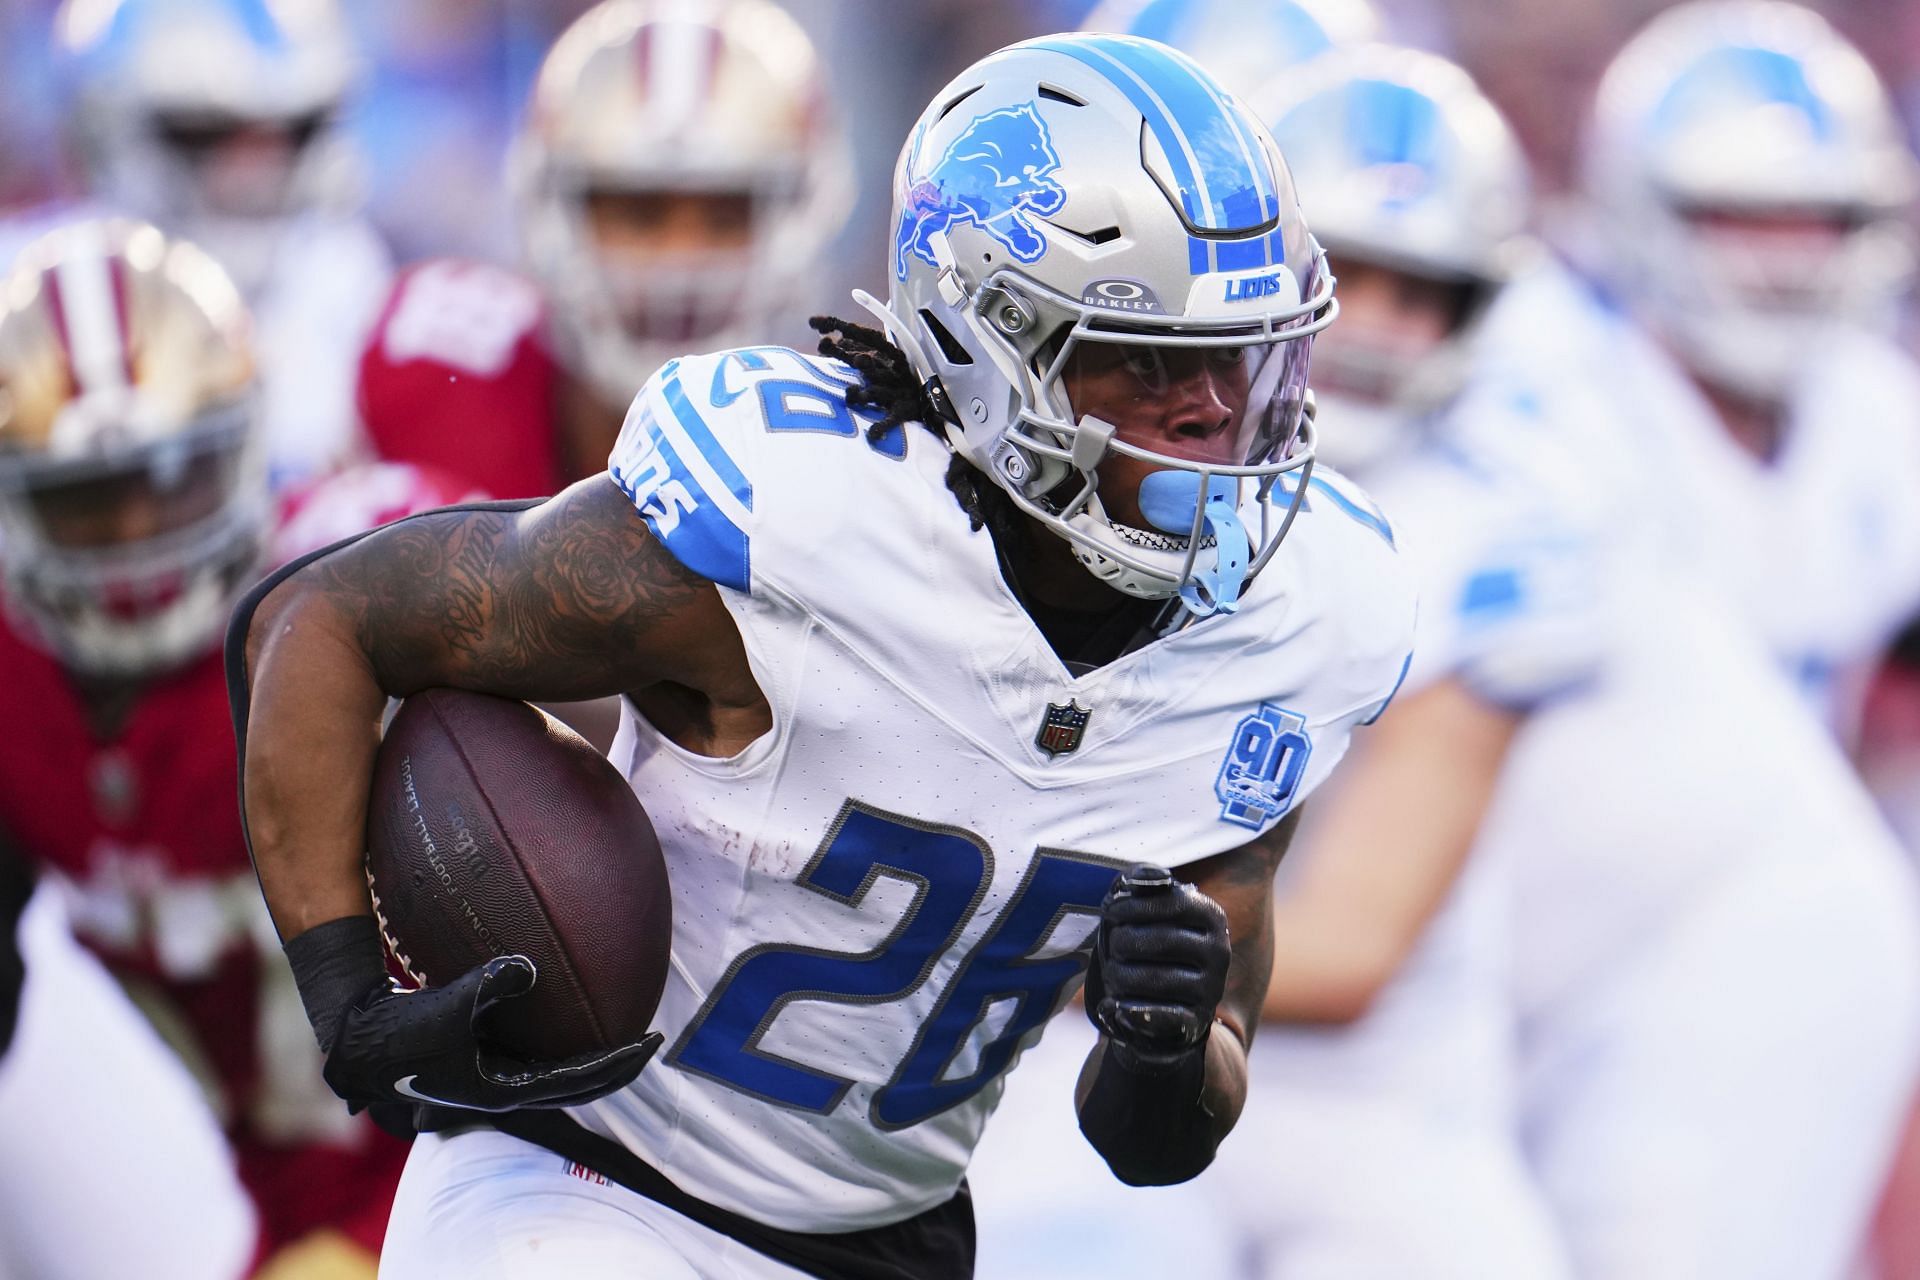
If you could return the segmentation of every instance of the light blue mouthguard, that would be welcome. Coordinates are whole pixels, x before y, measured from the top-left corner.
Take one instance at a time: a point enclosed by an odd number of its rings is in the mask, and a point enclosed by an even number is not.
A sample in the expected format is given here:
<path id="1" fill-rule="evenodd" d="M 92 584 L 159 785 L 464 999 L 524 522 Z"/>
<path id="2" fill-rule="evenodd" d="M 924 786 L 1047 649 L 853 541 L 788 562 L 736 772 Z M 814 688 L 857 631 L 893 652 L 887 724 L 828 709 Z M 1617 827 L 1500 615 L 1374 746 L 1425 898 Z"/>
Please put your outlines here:
<path id="1" fill-rule="evenodd" d="M 1236 612 L 1250 563 L 1250 539 L 1237 514 L 1237 484 L 1230 477 L 1207 477 L 1202 534 L 1215 540 L 1213 564 L 1206 567 L 1204 551 L 1197 553 L 1192 574 L 1179 590 L 1186 608 L 1197 617 Z M 1140 484 L 1139 501 L 1144 518 L 1159 531 L 1185 538 L 1191 536 L 1201 487 L 1199 474 L 1179 470 L 1161 470 L 1148 474 Z"/>

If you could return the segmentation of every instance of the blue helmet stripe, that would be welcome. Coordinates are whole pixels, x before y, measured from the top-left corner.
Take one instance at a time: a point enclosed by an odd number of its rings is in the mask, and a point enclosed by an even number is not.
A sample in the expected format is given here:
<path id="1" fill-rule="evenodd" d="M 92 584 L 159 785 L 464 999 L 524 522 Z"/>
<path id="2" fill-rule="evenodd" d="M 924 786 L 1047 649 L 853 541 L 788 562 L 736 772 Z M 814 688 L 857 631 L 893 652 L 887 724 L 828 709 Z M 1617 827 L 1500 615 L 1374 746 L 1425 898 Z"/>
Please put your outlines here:
<path id="1" fill-rule="evenodd" d="M 1117 39 L 1115 54 L 1155 89 L 1157 96 L 1171 106 L 1173 117 L 1193 143 L 1202 165 L 1203 187 L 1215 194 L 1211 210 L 1217 218 L 1224 212 L 1226 225 L 1203 224 L 1214 230 L 1243 229 L 1267 220 L 1276 213 L 1278 202 L 1259 146 L 1228 101 L 1224 92 L 1189 62 L 1153 44 Z"/>
<path id="2" fill-rule="evenodd" d="M 1414 88 L 1386 81 L 1369 80 L 1354 83 L 1348 102 L 1349 125 L 1364 165 L 1408 165 L 1432 168 L 1438 121 L 1438 108 L 1431 99 Z"/>
<path id="3" fill-rule="evenodd" d="M 1275 182 L 1261 148 L 1247 132 L 1221 91 L 1185 61 L 1154 45 L 1124 37 L 1082 35 L 1066 39 L 1037 41 L 1034 46 L 1066 55 L 1100 73 L 1138 108 L 1170 164 L 1187 221 L 1203 231 L 1242 231 L 1261 226 L 1277 214 L 1279 202 Z"/>
<path id="4" fill-rule="evenodd" d="M 1705 54 L 1671 84 L 1651 115 L 1650 124 L 1657 130 L 1670 129 L 1684 123 L 1697 112 L 1711 109 L 1717 100 L 1742 98 L 1782 104 L 1796 108 L 1805 118 L 1816 139 L 1827 140 L 1833 132 L 1832 109 L 1808 81 L 1804 64 L 1793 56 L 1775 49 L 1730 44 Z"/>
<path id="5" fill-rule="evenodd" d="M 224 8 L 237 20 L 251 43 L 260 48 L 277 52 L 287 48 L 286 35 L 264 0 L 218 0 L 219 7 Z"/>

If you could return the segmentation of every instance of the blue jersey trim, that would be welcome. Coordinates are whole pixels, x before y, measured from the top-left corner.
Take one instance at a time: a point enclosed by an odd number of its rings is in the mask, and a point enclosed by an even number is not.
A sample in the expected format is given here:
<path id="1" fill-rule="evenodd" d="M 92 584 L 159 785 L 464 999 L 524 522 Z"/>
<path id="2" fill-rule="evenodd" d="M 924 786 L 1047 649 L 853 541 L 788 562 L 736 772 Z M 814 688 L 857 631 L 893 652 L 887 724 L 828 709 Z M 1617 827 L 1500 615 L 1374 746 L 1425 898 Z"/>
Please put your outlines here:
<path id="1" fill-rule="evenodd" d="M 1411 649 L 1404 659 L 1399 673 L 1388 695 L 1371 714 L 1359 722 L 1360 727 L 1370 726 L 1379 720 L 1384 714 L 1402 688 L 1409 673 L 1413 654 Z"/>
<path id="2" fill-rule="evenodd" d="M 656 538 L 685 568 L 705 579 L 743 593 L 749 592 L 751 577 L 748 535 L 712 504 L 677 452 L 654 425 L 650 437 L 659 462 L 640 477 L 629 476 L 619 465 L 609 465 L 609 475 L 634 504 Z M 687 501 L 676 501 L 672 493 L 663 491 L 669 482 L 677 482 Z"/>
<path id="3" fill-rule="evenodd" d="M 727 487 L 748 510 L 752 510 L 752 491 L 750 483 L 712 433 L 687 397 L 678 375 L 678 363 L 675 359 L 661 370 L 661 391 L 671 411 L 694 445 Z"/>

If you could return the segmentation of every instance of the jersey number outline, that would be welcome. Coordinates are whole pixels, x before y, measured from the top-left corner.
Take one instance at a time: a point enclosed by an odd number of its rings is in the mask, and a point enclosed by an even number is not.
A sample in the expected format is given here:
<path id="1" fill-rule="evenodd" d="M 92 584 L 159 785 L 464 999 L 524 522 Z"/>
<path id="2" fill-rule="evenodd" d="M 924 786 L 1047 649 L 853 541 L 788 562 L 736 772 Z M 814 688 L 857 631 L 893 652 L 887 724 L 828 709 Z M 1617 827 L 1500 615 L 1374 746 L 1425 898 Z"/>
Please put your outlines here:
<path id="1" fill-rule="evenodd" d="M 742 370 L 758 373 L 774 371 L 776 359 L 791 365 L 802 378 L 764 378 L 752 384 L 760 403 L 764 423 L 770 432 L 807 431 L 864 439 L 873 451 L 896 461 L 905 458 L 907 450 L 905 429 L 893 427 L 876 439 L 867 437 L 867 429 L 885 415 L 872 405 L 848 406 L 845 396 L 848 389 L 859 384 L 859 375 L 842 365 L 809 357 L 781 347 L 742 348 L 725 354 L 717 363 L 708 401 L 716 408 L 725 408 L 746 391 L 732 387 L 728 378 L 729 367 L 735 364 Z"/>
<path id="2" fill-rule="evenodd" d="M 913 884 L 914 898 L 886 938 L 868 952 L 850 953 L 782 944 L 762 944 L 737 957 L 666 1057 L 674 1065 L 763 1100 L 825 1116 L 838 1107 L 855 1081 L 765 1050 L 759 1044 L 785 1006 L 797 1000 L 854 1004 L 889 1003 L 919 990 L 980 908 L 992 877 L 993 855 L 980 837 L 959 828 L 929 823 L 848 800 L 797 883 L 855 908 L 883 875 Z M 881 1129 L 907 1128 L 970 1100 L 1008 1068 L 1022 1040 L 1056 1013 L 1071 982 L 1085 970 L 1084 947 L 1053 956 L 1036 955 L 1067 914 L 1095 915 L 1123 864 L 1085 854 L 1040 848 L 994 924 L 955 970 L 889 1082 L 874 1093 L 869 1117 Z M 1019 1004 L 998 1032 L 981 1044 L 975 1068 L 957 1080 L 944 1077 L 994 1006 L 1011 999 Z"/>

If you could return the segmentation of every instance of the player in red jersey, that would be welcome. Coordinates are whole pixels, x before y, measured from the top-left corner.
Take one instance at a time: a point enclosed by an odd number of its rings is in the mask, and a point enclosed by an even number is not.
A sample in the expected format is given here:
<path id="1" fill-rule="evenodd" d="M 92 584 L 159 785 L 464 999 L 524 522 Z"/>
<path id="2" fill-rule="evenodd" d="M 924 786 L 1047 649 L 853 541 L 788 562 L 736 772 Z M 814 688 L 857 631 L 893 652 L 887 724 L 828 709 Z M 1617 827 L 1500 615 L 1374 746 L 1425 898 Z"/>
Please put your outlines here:
<path id="1" fill-rule="evenodd" d="M 807 35 L 782 10 L 759 0 L 688 12 L 651 0 L 605 0 L 563 33 L 543 64 L 509 172 L 532 280 L 486 264 L 440 260 L 416 266 L 400 277 L 361 360 L 358 402 L 375 453 L 447 470 L 502 498 L 543 495 L 602 469 L 632 396 L 664 360 L 690 349 L 730 347 L 777 337 L 824 246 L 844 222 L 851 188 L 847 141 L 827 110 L 825 82 Z"/>
<path id="2" fill-rule="evenodd" d="M 0 521 L 6 610 L 0 629 L 0 718 L 17 729 L 0 737 L 0 834 L 68 890 L 75 930 L 107 963 L 212 1094 L 265 1232 L 268 1275 L 298 1258 L 344 1260 L 369 1277 L 406 1145 L 341 1110 L 320 1078 L 320 1059 L 258 897 L 234 800 L 238 780 L 218 638 L 233 597 L 259 571 L 272 517 L 255 414 L 257 387 L 241 300 L 219 267 L 198 251 L 139 223 L 93 220 L 58 230 L 23 251 L 0 296 Z M 352 513 L 367 518 L 464 496 L 462 489 L 419 494 L 385 480 Z M 334 502 L 310 502 L 287 528 L 293 552 L 343 533 L 321 516 Z"/>

